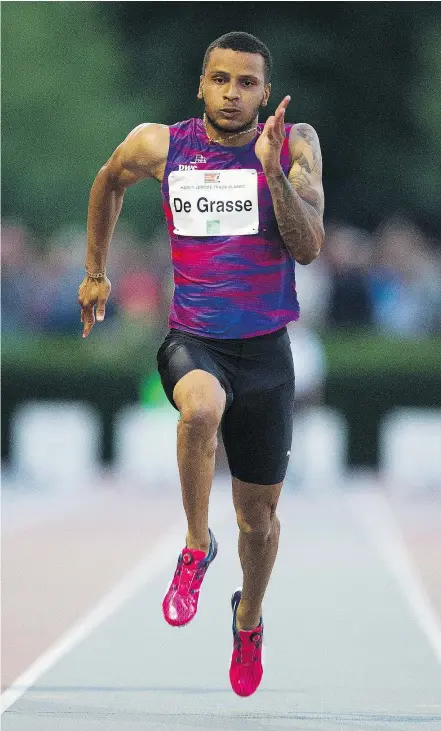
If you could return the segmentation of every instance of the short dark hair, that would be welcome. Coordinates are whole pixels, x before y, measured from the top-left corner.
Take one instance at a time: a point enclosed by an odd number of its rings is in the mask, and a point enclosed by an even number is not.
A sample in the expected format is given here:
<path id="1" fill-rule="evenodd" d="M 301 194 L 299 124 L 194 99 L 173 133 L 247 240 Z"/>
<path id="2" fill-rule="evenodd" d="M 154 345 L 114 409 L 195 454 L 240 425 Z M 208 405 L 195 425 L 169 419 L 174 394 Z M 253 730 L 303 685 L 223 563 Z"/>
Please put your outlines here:
<path id="1" fill-rule="evenodd" d="M 233 50 L 248 53 L 254 53 L 259 54 L 264 58 L 265 78 L 265 84 L 270 81 L 272 69 L 272 57 L 270 52 L 266 45 L 256 37 L 246 32 L 230 32 L 221 36 L 211 43 L 206 50 L 203 61 L 202 74 L 204 74 L 206 69 L 211 51 L 216 48 Z"/>

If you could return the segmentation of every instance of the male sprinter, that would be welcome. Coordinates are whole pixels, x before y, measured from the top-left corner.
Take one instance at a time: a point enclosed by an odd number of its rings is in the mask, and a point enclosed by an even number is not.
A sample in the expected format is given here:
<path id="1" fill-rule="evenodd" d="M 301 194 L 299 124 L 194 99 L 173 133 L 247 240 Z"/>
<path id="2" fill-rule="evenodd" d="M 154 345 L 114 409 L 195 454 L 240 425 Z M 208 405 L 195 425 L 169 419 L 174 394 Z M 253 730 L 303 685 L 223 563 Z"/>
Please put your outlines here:
<path id="1" fill-rule="evenodd" d="M 306 124 L 285 124 L 284 115 L 291 97 L 286 96 L 264 125 L 258 123 L 259 108 L 267 106 L 270 93 L 271 54 L 263 43 L 247 33 L 231 32 L 212 42 L 205 53 L 198 94 L 206 109 L 202 119 L 192 119 L 169 126 L 144 123 L 134 129 L 98 173 L 91 190 L 88 218 L 87 274 L 78 291 L 85 338 L 96 321 L 103 321 L 110 285 L 105 268 L 108 249 L 126 188 L 149 176 L 161 183 L 164 209 L 170 237 L 175 286 L 169 318 L 169 330 L 157 354 L 158 368 L 166 395 L 180 414 L 177 433 L 177 450 L 183 502 L 188 524 L 187 538 L 163 604 L 164 618 L 172 626 L 182 626 L 194 618 L 204 574 L 216 555 L 217 543 L 208 525 L 208 506 L 215 461 L 217 429 L 221 428 L 232 479 L 233 497 L 239 529 L 239 554 L 243 572 L 243 586 L 232 596 L 234 645 L 230 670 L 231 686 L 240 697 L 252 694 L 261 682 L 262 602 L 277 553 L 280 523 L 275 513 L 290 454 L 293 420 L 294 371 L 286 324 L 299 318 L 295 284 L 295 263 L 308 264 L 318 256 L 324 237 L 320 146 L 314 129 Z"/>

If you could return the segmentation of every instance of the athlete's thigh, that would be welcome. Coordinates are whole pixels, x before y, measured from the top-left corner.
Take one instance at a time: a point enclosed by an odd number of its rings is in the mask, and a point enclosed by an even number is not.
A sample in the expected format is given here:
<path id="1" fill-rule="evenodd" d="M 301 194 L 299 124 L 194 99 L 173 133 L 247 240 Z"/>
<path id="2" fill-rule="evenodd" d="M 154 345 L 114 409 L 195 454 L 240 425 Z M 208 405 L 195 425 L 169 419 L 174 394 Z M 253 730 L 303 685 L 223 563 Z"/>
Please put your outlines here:
<path id="1" fill-rule="evenodd" d="M 170 403 L 179 411 L 188 394 L 192 398 L 203 401 L 212 397 L 217 401 L 222 401 L 224 395 L 218 393 L 222 388 L 226 395 L 224 401 L 228 406 L 232 400 L 232 392 L 230 384 L 221 366 L 205 348 L 201 343 L 179 332 L 171 331 L 166 337 L 159 349 L 157 355 L 158 370 L 165 393 Z"/>
<path id="2" fill-rule="evenodd" d="M 216 376 L 202 369 L 194 369 L 187 373 L 178 380 L 173 390 L 173 400 L 180 412 L 183 419 L 197 417 L 204 414 L 214 416 L 218 427 L 225 408 L 226 400 L 226 395 L 225 390 Z"/>
<path id="3" fill-rule="evenodd" d="M 261 485 L 274 485 L 283 482 L 289 461 L 292 438 L 294 401 L 294 381 L 290 381 L 268 390 L 255 391 L 235 396 L 233 403 L 224 415 L 222 422 L 222 434 L 231 474 L 243 482 Z"/>

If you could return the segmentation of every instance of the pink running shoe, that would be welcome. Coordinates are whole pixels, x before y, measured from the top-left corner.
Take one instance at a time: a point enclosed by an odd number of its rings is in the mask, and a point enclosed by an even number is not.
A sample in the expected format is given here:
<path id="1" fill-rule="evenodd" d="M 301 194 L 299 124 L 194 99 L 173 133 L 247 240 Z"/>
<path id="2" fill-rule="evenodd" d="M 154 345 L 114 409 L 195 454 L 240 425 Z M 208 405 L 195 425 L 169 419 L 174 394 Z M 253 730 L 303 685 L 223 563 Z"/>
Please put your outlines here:
<path id="1" fill-rule="evenodd" d="M 202 551 L 185 547 L 181 552 L 173 579 L 162 603 L 163 614 L 166 622 L 173 626 L 184 626 L 192 620 L 197 611 L 200 588 L 206 572 L 209 566 L 216 556 L 218 547 L 213 534 L 209 528 L 210 540 L 210 547 L 207 555 Z"/>
<path id="2" fill-rule="evenodd" d="M 233 595 L 231 601 L 233 612 L 233 634 L 234 644 L 229 674 L 231 686 L 235 693 L 240 696 L 244 697 L 252 695 L 257 689 L 263 676 L 262 657 L 263 627 L 262 617 L 257 628 L 250 630 L 238 630 L 236 624 L 236 616 L 237 610 L 241 597 L 241 589 L 238 589 Z"/>

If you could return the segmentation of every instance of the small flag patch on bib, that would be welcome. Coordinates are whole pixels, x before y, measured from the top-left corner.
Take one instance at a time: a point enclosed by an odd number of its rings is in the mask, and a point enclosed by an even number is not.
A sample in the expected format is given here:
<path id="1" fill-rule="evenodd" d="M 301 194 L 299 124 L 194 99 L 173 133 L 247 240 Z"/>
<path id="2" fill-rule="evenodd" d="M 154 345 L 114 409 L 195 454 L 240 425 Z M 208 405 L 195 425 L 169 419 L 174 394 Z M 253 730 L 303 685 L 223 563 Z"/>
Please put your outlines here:
<path id="1" fill-rule="evenodd" d="M 210 235 L 215 235 L 220 233 L 220 220 L 208 220 L 207 223 L 207 234 Z"/>

